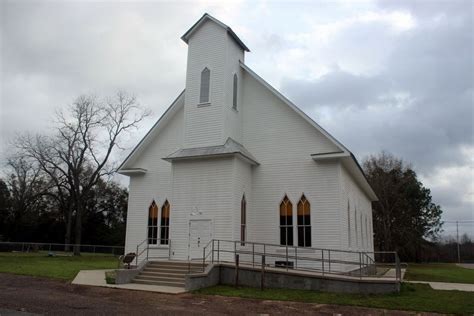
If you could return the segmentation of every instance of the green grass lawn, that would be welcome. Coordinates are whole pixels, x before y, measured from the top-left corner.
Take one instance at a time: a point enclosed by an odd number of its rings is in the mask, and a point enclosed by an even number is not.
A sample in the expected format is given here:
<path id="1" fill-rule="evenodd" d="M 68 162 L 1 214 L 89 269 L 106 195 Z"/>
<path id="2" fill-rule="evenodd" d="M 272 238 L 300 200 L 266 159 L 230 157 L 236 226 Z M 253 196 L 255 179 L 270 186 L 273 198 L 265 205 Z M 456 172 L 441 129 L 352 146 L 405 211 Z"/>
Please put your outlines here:
<path id="1" fill-rule="evenodd" d="M 331 293 L 301 290 L 273 289 L 267 289 L 261 292 L 259 289 L 242 287 L 236 288 L 229 286 L 216 286 L 195 291 L 196 294 L 231 296 L 237 297 L 270 300 L 296 301 L 309 303 L 351 305 L 375 308 L 418 311 L 433 312 L 455 314 L 470 314 L 474 313 L 474 292 L 448 291 L 439 291 L 431 289 L 428 285 L 422 284 L 413 284 L 403 283 L 401 287 L 401 293 L 372 295 Z"/>
<path id="2" fill-rule="evenodd" d="M 429 281 L 440 282 L 465 283 L 474 284 L 474 269 L 469 269 L 460 267 L 454 264 L 433 264 L 409 264 L 404 280 Z"/>
<path id="3" fill-rule="evenodd" d="M 117 258 L 110 255 L 88 254 L 84 254 L 80 256 L 58 256 L 48 257 L 47 252 L 29 253 L 0 253 L 0 272 L 7 273 L 45 277 L 68 280 L 72 280 L 80 270 L 105 269 L 112 269 L 117 267 Z"/>

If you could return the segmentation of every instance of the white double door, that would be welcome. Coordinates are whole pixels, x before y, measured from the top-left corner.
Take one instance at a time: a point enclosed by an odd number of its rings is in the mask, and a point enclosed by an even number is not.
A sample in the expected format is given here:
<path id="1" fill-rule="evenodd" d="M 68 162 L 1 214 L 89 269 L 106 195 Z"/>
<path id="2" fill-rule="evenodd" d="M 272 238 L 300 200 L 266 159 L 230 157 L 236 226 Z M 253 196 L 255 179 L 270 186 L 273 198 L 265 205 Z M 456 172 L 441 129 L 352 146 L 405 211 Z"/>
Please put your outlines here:
<path id="1" fill-rule="evenodd" d="M 189 241 L 188 243 L 189 247 L 188 252 L 190 260 L 197 259 L 202 259 L 204 246 L 205 248 L 212 239 L 212 220 L 189 220 Z"/>

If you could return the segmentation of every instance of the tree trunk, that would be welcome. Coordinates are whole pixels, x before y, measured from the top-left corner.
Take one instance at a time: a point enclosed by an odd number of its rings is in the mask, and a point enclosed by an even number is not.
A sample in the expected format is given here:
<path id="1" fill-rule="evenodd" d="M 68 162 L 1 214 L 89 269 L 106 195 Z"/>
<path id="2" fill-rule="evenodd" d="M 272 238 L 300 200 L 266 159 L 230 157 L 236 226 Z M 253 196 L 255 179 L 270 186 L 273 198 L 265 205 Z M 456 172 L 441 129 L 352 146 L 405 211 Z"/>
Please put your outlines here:
<path id="1" fill-rule="evenodd" d="M 71 241 L 72 223 L 72 207 L 70 206 L 68 206 L 68 208 L 66 216 L 66 224 L 65 243 L 65 252 L 69 252 L 71 248 L 70 245 Z"/>
<path id="2" fill-rule="evenodd" d="M 79 202 L 76 202 L 76 212 L 75 233 L 75 238 L 74 255 L 79 257 L 80 253 L 80 247 L 82 235 L 82 224 L 83 206 L 80 200 Z"/>

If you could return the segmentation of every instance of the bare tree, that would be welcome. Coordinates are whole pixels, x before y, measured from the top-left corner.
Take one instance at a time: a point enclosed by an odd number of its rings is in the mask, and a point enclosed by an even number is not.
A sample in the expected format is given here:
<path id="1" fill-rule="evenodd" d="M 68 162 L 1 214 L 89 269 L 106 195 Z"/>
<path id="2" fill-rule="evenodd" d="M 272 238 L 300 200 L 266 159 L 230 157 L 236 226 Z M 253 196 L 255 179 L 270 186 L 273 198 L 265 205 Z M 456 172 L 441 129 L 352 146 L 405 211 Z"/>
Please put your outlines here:
<path id="1" fill-rule="evenodd" d="M 17 141 L 17 145 L 24 154 L 36 160 L 41 167 L 49 176 L 60 197 L 58 198 L 68 207 L 67 214 L 67 225 L 71 225 L 72 214 L 75 213 L 75 222 L 74 233 L 76 246 L 81 243 L 82 218 L 84 213 L 87 196 L 98 182 L 100 178 L 112 175 L 118 167 L 111 161 L 111 157 L 116 149 L 121 149 L 120 141 L 122 136 L 136 127 L 149 113 L 141 109 L 137 102 L 135 97 L 119 91 L 113 98 L 99 100 L 93 96 L 81 96 L 65 111 L 57 111 L 54 129 L 55 133 L 51 136 L 23 136 Z M 74 247 L 74 255 L 80 255 L 80 247 Z M 71 233 L 69 228 L 66 237 Z"/>
<path id="2" fill-rule="evenodd" d="M 9 230 L 16 231 L 20 229 L 24 226 L 32 223 L 38 214 L 38 210 L 42 209 L 43 198 L 48 190 L 48 185 L 40 169 L 34 162 L 25 157 L 17 156 L 8 157 L 7 165 L 8 175 L 6 179 L 6 184 L 9 189 L 10 195 L 10 203 L 11 205 L 9 217 L 9 221 L 14 227 L 10 227 Z"/>

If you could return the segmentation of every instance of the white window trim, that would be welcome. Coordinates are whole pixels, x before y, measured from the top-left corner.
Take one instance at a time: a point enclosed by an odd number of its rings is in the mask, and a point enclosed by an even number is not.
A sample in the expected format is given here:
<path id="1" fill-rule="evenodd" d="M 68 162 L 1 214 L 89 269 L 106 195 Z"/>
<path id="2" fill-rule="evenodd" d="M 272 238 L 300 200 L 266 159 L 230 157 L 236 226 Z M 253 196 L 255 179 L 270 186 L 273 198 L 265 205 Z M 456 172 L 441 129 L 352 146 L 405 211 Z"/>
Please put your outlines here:
<path id="1" fill-rule="evenodd" d="M 204 65 L 201 69 L 199 76 L 200 81 L 199 82 L 199 95 L 197 107 L 203 107 L 210 106 L 211 104 L 211 91 L 212 71 L 211 67 L 208 65 Z M 206 67 L 209 71 L 209 82 L 208 101 L 206 102 L 200 102 L 201 93 L 201 89 L 202 81 L 201 82 L 202 77 L 202 73 Z"/>

